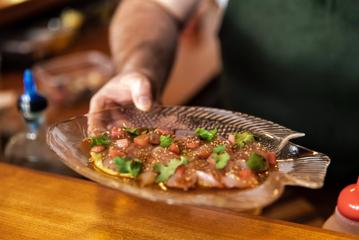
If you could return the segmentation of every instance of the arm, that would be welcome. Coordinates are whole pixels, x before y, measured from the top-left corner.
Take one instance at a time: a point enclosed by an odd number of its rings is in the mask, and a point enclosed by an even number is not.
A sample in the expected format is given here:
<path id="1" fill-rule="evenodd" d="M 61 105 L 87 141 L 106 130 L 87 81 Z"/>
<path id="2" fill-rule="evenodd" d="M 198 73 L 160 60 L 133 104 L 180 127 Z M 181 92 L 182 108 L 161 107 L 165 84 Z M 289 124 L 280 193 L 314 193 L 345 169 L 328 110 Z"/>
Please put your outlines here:
<path id="1" fill-rule="evenodd" d="M 114 104 L 121 104 L 132 102 L 141 110 L 149 110 L 152 103 L 152 91 L 158 96 L 167 77 L 174 59 L 177 42 L 181 27 L 187 20 L 196 7 L 199 0 L 123 0 L 116 12 L 110 27 L 110 45 L 111 49 L 118 74 L 112 79 L 101 89 L 95 94 L 90 103 L 90 112 L 96 112 Z"/>

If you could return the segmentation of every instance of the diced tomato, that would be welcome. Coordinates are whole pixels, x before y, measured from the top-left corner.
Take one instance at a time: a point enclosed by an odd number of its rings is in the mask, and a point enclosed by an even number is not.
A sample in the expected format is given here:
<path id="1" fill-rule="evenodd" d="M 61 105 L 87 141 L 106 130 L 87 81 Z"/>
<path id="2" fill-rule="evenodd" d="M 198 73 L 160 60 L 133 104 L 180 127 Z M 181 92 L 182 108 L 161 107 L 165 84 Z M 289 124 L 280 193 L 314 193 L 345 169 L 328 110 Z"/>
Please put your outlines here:
<path id="1" fill-rule="evenodd" d="M 172 143 L 168 148 L 168 150 L 172 152 L 173 153 L 177 154 L 178 155 L 180 154 L 180 150 L 178 144 L 174 143 Z"/>
<path id="2" fill-rule="evenodd" d="M 229 134 L 228 137 L 228 141 L 233 144 L 235 144 L 235 135 L 233 134 Z"/>
<path id="3" fill-rule="evenodd" d="M 269 152 L 262 150 L 261 151 L 257 151 L 257 153 L 261 155 L 266 159 L 270 166 L 275 166 L 277 162 L 276 160 L 276 156 L 275 152 Z"/>
<path id="4" fill-rule="evenodd" d="M 197 155 L 199 158 L 204 159 L 208 158 L 211 154 L 211 152 L 207 151 L 200 151 Z"/>
<path id="5" fill-rule="evenodd" d="M 152 132 L 150 133 L 149 134 L 149 142 L 152 144 L 156 145 L 160 144 L 160 135 L 156 133 Z"/>
<path id="6" fill-rule="evenodd" d="M 199 147 L 200 145 L 200 141 L 196 139 L 188 139 L 190 140 L 186 141 L 186 147 L 190 149 L 194 149 Z"/>
<path id="7" fill-rule="evenodd" d="M 175 172 L 175 173 L 178 177 L 182 177 L 184 174 L 186 170 L 186 167 L 183 165 L 182 165 L 178 167 L 177 168 Z"/>
<path id="8" fill-rule="evenodd" d="M 277 162 L 276 157 L 276 156 L 275 152 L 267 152 L 265 155 L 265 157 L 270 165 L 273 166 L 275 166 Z"/>
<path id="9" fill-rule="evenodd" d="M 118 139 L 120 140 L 116 140 L 115 145 L 120 148 L 123 149 L 129 148 L 128 147 L 130 144 L 130 140 L 126 139 Z"/>
<path id="10" fill-rule="evenodd" d="M 200 147 L 199 147 L 197 151 L 196 149 L 196 155 L 197 157 L 202 159 L 206 159 L 211 155 L 212 151 L 212 147 L 207 146 L 209 145 L 204 145 Z"/>
<path id="11" fill-rule="evenodd" d="M 257 185 L 258 185 L 258 181 L 256 175 L 252 170 L 248 169 L 241 169 L 239 172 L 239 177 L 243 184 L 241 184 L 241 188 L 246 187 L 253 187 Z"/>
<path id="12" fill-rule="evenodd" d="M 241 169 L 239 172 L 239 177 L 244 180 L 248 179 L 254 176 L 254 174 L 252 170 L 248 169 Z"/>
<path id="13" fill-rule="evenodd" d="M 85 152 L 89 152 L 91 148 L 90 146 L 91 144 L 91 140 L 87 138 L 83 140 L 80 147 L 81 147 L 81 149 Z"/>
<path id="14" fill-rule="evenodd" d="M 114 127 L 113 129 L 112 127 L 110 134 L 111 138 L 116 139 L 122 138 L 126 138 L 128 137 L 128 133 L 122 128 Z"/>
<path id="15" fill-rule="evenodd" d="M 121 149 L 120 149 L 117 147 L 110 147 L 108 154 L 108 155 L 111 159 L 117 157 L 124 157 L 126 156 L 125 152 Z"/>
<path id="16" fill-rule="evenodd" d="M 134 143 L 139 146 L 144 147 L 148 146 L 149 144 L 149 136 L 147 134 L 143 134 L 134 138 Z"/>
<path id="17" fill-rule="evenodd" d="M 104 151 L 105 149 L 105 147 L 100 145 L 98 145 L 93 147 L 92 147 L 90 151 L 92 152 L 99 153 Z"/>

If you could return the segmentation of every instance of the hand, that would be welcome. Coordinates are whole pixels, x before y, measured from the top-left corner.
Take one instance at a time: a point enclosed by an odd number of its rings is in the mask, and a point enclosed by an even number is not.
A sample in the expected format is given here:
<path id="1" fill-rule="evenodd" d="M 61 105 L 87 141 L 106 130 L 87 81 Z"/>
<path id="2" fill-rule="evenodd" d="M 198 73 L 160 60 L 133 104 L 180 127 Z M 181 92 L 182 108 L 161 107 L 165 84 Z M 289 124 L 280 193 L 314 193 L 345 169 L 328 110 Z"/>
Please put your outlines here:
<path id="1" fill-rule="evenodd" d="M 138 109 L 145 111 L 149 111 L 152 105 L 152 98 L 151 83 L 147 76 L 141 73 L 135 72 L 127 72 L 129 73 L 120 74 L 111 79 L 108 83 L 103 86 L 92 98 L 90 102 L 90 108 L 89 113 L 93 113 L 119 105 L 123 105 L 128 104 L 133 102 Z"/>

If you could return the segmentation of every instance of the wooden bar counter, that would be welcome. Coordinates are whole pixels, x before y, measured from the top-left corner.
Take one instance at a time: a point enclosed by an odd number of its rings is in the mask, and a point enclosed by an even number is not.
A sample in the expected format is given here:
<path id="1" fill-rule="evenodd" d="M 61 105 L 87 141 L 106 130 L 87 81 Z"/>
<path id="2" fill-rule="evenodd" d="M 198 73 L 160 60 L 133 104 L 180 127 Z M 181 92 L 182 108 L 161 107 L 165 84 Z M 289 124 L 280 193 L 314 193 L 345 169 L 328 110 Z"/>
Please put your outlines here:
<path id="1" fill-rule="evenodd" d="M 142 200 L 102 186 L 90 181 L 44 173 L 0 163 L 0 239 L 131 239 L 307 239 L 329 240 L 334 239 L 356 239 L 351 236 L 302 225 L 270 220 L 243 214 L 234 214 L 186 206 L 174 206 Z"/>

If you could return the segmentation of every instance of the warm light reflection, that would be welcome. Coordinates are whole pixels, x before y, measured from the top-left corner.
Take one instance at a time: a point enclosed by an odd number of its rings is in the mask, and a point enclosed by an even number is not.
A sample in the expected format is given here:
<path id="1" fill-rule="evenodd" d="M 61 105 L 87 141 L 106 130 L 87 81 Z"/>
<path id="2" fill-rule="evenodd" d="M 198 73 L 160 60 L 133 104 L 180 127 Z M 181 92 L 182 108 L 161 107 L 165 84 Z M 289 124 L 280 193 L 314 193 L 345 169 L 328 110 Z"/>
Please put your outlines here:
<path id="1" fill-rule="evenodd" d="M 357 211 L 359 210 L 359 205 L 357 205 L 349 204 L 349 207 Z"/>
<path id="2" fill-rule="evenodd" d="M 1 8 L 5 8 L 18 4 L 25 2 L 30 0 L 0 0 L 0 10 Z"/>

